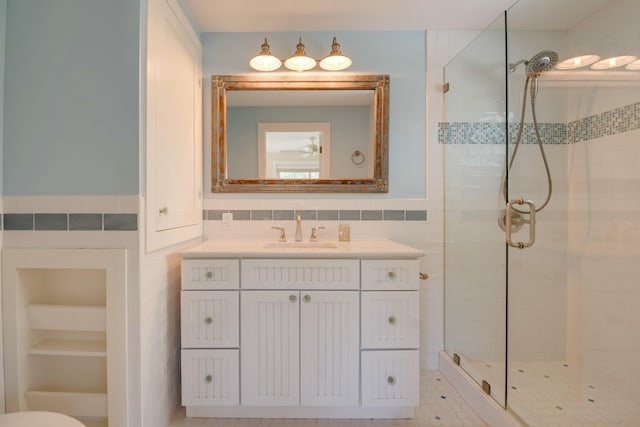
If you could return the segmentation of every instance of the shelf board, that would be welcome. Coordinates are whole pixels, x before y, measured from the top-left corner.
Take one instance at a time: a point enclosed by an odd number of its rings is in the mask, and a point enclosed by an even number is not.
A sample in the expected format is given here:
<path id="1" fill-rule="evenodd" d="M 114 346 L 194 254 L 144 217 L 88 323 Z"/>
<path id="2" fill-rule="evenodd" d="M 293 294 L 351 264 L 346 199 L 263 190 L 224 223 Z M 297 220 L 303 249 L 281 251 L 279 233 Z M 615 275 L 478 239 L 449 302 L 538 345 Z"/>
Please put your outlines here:
<path id="1" fill-rule="evenodd" d="M 57 412 L 76 417 L 107 417 L 107 393 L 81 393 L 59 392 L 35 391 L 26 391 L 25 396 L 29 409 L 33 411 L 46 411 Z"/>
<path id="2" fill-rule="evenodd" d="M 106 342 L 95 340 L 73 340 L 51 339 L 46 339 L 36 344 L 29 349 L 28 354 L 33 355 L 75 356 L 94 357 L 106 357 Z"/>
<path id="3" fill-rule="evenodd" d="M 84 306 L 30 304 L 26 308 L 29 325 L 31 329 L 54 330 L 83 331 L 106 331 L 106 308 L 103 306 Z"/>

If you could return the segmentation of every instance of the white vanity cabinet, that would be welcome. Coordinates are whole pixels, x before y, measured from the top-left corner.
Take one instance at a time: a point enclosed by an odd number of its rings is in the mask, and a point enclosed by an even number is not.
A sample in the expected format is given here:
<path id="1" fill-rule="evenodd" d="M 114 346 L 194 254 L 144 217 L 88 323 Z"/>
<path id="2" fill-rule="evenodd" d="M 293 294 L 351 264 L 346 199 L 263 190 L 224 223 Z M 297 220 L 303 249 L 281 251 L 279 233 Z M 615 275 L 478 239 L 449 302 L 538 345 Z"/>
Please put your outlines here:
<path id="1" fill-rule="evenodd" d="M 361 373 L 362 405 L 376 407 L 417 406 L 419 402 L 419 382 L 415 380 L 414 373 L 419 371 L 419 294 L 419 273 L 417 260 L 362 260 L 361 321 Z"/>
<path id="2" fill-rule="evenodd" d="M 182 402 L 184 406 L 197 405 L 215 406 L 220 405 L 239 405 L 239 261 L 235 260 L 183 260 L 181 273 L 182 283 L 181 299 L 182 387 Z"/>
<path id="3" fill-rule="evenodd" d="M 241 315 L 242 333 L 242 357 L 241 361 L 242 381 L 242 402 L 247 405 L 316 406 L 358 406 L 359 371 L 358 325 L 358 291 L 243 291 Z"/>
<path id="4" fill-rule="evenodd" d="M 182 401 L 188 417 L 334 418 L 411 418 L 419 400 L 419 258 L 423 252 L 392 242 L 338 245 L 338 249 L 284 250 L 251 246 L 250 242 L 206 242 L 182 254 Z"/>

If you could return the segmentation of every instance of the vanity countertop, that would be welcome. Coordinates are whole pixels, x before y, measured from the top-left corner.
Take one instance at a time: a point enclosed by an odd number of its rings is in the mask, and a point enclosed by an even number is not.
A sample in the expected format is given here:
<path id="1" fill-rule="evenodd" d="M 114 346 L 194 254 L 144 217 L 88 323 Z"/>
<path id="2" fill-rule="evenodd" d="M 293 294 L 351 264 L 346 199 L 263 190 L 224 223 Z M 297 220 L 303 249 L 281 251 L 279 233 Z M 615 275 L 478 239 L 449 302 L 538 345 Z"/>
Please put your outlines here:
<path id="1" fill-rule="evenodd" d="M 418 249 L 389 240 L 360 240 L 344 242 L 336 241 L 324 241 L 319 243 L 332 244 L 336 247 L 306 247 L 302 242 L 303 247 L 291 247 L 286 244 L 278 248 L 278 243 L 260 240 L 209 240 L 198 244 L 188 249 L 178 252 L 179 257 L 196 259 L 201 258 L 330 258 L 369 258 L 408 259 L 421 257 L 426 254 Z"/>

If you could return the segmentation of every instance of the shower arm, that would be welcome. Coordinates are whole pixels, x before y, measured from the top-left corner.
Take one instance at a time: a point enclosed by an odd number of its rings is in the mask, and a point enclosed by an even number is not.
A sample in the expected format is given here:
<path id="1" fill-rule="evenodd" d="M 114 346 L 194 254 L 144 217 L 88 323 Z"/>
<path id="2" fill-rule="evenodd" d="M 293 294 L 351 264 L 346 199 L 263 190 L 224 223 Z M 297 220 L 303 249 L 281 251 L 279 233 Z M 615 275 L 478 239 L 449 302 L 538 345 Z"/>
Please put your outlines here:
<path id="1" fill-rule="evenodd" d="M 527 65 L 529 61 L 524 59 L 523 59 L 513 63 L 509 63 L 508 66 L 508 70 L 509 72 L 513 72 L 515 71 L 517 66 L 521 64 L 523 64 Z"/>

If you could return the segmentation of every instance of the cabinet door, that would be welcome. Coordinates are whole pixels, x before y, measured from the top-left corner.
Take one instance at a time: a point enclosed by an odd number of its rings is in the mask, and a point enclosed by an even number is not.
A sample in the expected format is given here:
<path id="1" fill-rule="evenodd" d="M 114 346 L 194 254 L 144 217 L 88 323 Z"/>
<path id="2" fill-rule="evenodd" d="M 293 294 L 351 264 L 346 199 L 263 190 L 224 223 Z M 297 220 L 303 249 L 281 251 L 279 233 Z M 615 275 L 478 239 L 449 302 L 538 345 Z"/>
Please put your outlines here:
<path id="1" fill-rule="evenodd" d="M 244 291 L 241 296 L 241 399 L 242 405 L 281 405 L 290 406 L 299 404 L 299 291 Z"/>
<path id="2" fill-rule="evenodd" d="M 301 305 L 300 372 L 301 406 L 357 406 L 359 386 L 358 367 L 359 348 L 358 341 L 358 292 L 324 291 L 309 292 L 303 291 L 301 295 Z"/>
<path id="3" fill-rule="evenodd" d="M 419 347 L 419 293 L 414 291 L 377 291 L 375 292 L 362 292 L 361 298 L 362 308 L 361 314 L 362 334 L 362 348 L 373 349 L 387 349 L 391 348 L 402 349 L 413 349 Z"/>
<path id="4" fill-rule="evenodd" d="M 147 61 L 146 150 L 146 188 L 147 250 L 153 250 L 201 234 L 202 211 L 201 202 L 202 163 L 201 159 L 202 139 L 201 117 L 202 113 L 201 65 L 202 61 L 202 48 L 199 40 L 191 28 L 175 0 L 149 0 Z"/>
<path id="5" fill-rule="evenodd" d="M 215 405 L 239 405 L 239 383 L 238 350 L 182 350 L 181 354 L 182 362 L 182 404 L 186 406 Z"/>
<path id="6" fill-rule="evenodd" d="M 238 347 L 239 339 L 239 302 L 238 291 L 181 291 L 181 339 L 183 348 L 229 348 Z"/>

